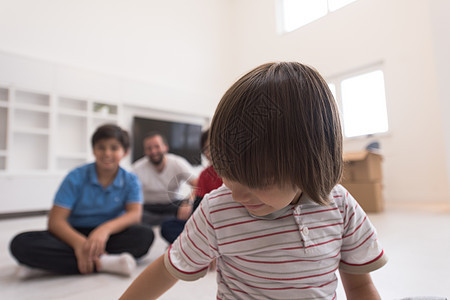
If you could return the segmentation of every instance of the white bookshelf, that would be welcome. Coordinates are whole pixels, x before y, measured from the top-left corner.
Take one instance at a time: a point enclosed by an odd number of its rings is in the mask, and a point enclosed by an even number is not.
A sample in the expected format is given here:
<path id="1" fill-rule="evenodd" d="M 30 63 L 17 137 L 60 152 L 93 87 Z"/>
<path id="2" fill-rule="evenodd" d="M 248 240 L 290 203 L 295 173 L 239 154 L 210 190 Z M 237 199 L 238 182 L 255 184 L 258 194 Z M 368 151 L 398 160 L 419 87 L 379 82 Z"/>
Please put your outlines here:
<path id="1" fill-rule="evenodd" d="M 0 65 L 8 67 L 0 68 L 0 188 L 1 194 L 0 215 L 11 213 L 47 210 L 51 208 L 53 198 L 62 180 L 69 170 L 78 165 L 94 161 L 90 143 L 91 136 L 97 126 L 106 123 L 115 123 L 120 125 L 131 134 L 132 121 L 135 116 L 208 124 L 208 118 L 189 102 L 198 102 L 198 98 L 204 96 L 100 73 L 27 57 L 0 52 Z M 129 169 L 131 165 L 131 156 L 127 155 L 122 162 L 122 167 Z"/>
<path id="2" fill-rule="evenodd" d="M 8 118 L 9 96 L 9 89 L 0 87 L 0 172 L 6 169 L 7 146 L 7 123 Z"/>
<path id="3" fill-rule="evenodd" d="M 9 174 L 37 174 L 64 173 L 77 166 L 92 160 L 90 138 L 97 127 L 106 123 L 118 123 L 120 112 L 120 105 L 103 101 L 58 95 L 50 92 L 44 92 L 29 90 L 20 87 L 0 86 L 0 173 Z"/>

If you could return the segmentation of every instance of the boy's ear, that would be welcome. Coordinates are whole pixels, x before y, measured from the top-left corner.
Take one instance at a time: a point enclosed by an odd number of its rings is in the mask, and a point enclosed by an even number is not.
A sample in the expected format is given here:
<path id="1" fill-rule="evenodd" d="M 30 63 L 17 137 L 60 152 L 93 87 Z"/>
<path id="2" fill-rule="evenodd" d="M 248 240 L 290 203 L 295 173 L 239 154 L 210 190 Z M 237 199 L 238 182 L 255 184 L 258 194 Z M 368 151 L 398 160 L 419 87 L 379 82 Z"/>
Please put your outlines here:
<path id="1" fill-rule="evenodd" d="M 126 157 L 130 152 L 130 148 L 129 148 L 124 152 L 124 156 L 122 157 Z"/>

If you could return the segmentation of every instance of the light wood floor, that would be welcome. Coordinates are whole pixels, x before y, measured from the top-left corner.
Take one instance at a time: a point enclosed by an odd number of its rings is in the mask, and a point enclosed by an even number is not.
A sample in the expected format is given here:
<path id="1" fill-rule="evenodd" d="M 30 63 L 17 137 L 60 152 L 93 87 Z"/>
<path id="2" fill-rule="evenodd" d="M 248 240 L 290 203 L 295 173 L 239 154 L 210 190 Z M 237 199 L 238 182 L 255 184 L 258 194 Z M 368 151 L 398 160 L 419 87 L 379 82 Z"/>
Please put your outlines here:
<path id="1" fill-rule="evenodd" d="M 377 228 L 380 240 L 390 260 L 386 266 L 372 274 L 373 279 L 383 299 L 398 299 L 421 296 L 431 296 L 450 297 L 450 212 L 443 210 L 421 210 L 414 209 L 403 211 L 396 208 L 384 213 L 369 215 L 372 222 Z M 22 231 L 45 229 L 46 218 L 42 216 L 0 220 L 0 299 L 71 299 L 96 300 L 117 299 L 140 272 L 152 261 L 162 254 L 168 246 L 158 235 L 148 255 L 140 263 L 137 271 L 129 278 L 106 274 L 97 274 L 85 276 L 57 276 L 23 280 L 18 279 L 15 275 L 17 265 L 9 253 L 9 242 L 14 235 Z M 201 280 L 194 282 L 179 282 L 160 299 L 169 300 L 189 299 L 198 300 L 215 299 L 216 284 L 215 279 L 215 274 L 211 272 Z M 346 299 L 340 285 L 338 291 L 338 299 Z"/>

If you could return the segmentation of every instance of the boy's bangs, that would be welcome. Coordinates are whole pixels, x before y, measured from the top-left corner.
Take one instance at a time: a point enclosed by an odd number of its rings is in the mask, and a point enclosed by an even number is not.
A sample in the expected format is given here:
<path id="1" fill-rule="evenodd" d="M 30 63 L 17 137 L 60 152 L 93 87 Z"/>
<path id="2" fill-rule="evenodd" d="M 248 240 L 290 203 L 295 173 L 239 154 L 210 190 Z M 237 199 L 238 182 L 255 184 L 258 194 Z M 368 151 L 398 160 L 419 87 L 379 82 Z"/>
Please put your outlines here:
<path id="1" fill-rule="evenodd" d="M 217 136 L 211 136 L 211 140 L 210 144 L 213 163 L 215 169 L 220 176 L 232 181 L 236 181 L 251 188 L 264 188 L 274 185 L 284 185 L 287 183 L 294 183 L 291 172 L 292 168 L 289 162 L 283 159 L 282 156 L 286 156 L 286 152 L 280 154 L 280 149 L 285 148 L 281 144 L 286 141 L 281 141 L 282 137 L 275 133 L 271 133 L 271 129 L 265 128 L 263 131 L 259 128 L 253 127 L 243 124 L 245 119 L 241 116 L 237 116 L 230 122 L 223 124 L 217 124 L 216 131 L 221 133 Z M 219 127 L 225 126 L 230 130 L 224 130 Z"/>

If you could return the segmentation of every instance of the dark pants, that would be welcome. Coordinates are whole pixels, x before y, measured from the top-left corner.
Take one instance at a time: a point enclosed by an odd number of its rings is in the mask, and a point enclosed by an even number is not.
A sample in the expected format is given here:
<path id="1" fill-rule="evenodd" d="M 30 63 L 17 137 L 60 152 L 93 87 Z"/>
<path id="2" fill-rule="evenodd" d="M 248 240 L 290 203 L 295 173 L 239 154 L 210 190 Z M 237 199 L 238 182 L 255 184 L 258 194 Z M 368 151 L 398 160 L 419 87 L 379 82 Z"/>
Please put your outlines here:
<path id="1" fill-rule="evenodd" d="M 14 237 L 10 244 L 10 250 L 12 254 L 17 260 L 20 263 L 30 267 L 37 268 L 63 274 L 79 274 L 77 260 L 73 248 L 52 234 L 48 231 L 33 231 L 22 233 Z M 111 235 L 106 245 L 106 252 L 110 254 L 118 254 L 128 252 L 136 258 L 141 257 L 147 253 L 154 239 L 154 234 L 152 230 L 149 226 L 141 225 L 133 225 L 119 233 Z M 96 228 L 76 228 L 76 230 L 86 236 Z"/>
<path id="2" fill-rule="evenodd" d="M 164 239 L 170 243 L 173 243 L 176 239 L 181 233 L 184 229 L 187 220 L 182 220 L 175 218 L 170 218 L 172 219 L 167 219 L 161 223 L 161 235 Z M 196 196 L 195 203 L 194 201 L 193 211 L 195 211 L 199 205 L 202 199 L 202 197 Z"/>
<path id="3" fill-rule="evenodd" d="M 174 218 L 164 221 L 161 225 L 161 235 L 164 239 L 170 243 L 170 244 L 174 242 L 184 229 L 185 225 L 187 221 Z"/>
<path id="4" fill-rule="evenodd" d="M 166 220 L 171 219 L 177 216 L 178 209 L 182 202 L 183 201 L 174 201 L 176 202 L 165 204 L 143 204 L 143 210 L 142 223 L 147 224 L 152 226 L 159 225 Z"/>

